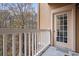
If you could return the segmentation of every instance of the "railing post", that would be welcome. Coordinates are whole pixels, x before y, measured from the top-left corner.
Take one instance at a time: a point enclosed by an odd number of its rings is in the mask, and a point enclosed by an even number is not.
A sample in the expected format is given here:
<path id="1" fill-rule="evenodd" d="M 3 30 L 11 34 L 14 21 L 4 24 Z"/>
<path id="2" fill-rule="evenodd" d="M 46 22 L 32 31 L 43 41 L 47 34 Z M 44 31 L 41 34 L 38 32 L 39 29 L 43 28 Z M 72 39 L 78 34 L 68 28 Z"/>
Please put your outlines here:
<path id="1" fill-rule="evenodd" d="M 50 33 L 46 31 L 43 32 L 42 30 L 39 30 L 39 31 L 36 30 L 36 31 L 35 30 L 32 31 L 32 30 L 31 31 L 29 30 L 28 31 L 27 30 L 26 31 L 22 29 L 16 30 L 15 29 L 12 29 L 12 30 L 11 29 L 9 30 L 9 29 L 5 29 L 6 31 L 2 31 L 3 29 L 0 30 L 0 34 L 3 34 L 3 54 L 5 56 L 9 55 L 7 54 L 7 46 L 8 44 L 7 44 L 7 36 L 6 36 L 7 34 L 12 34 L 12 55 L 15 56 L 18 53 L 18 51 L 16 51 L 16 48 L 18 46 L 16 43 L 18 42 L 16 42 L 17 41 L 15 37 L 16 36 L 16 33 L 18 34 L 19 33 L 19 56 L 25 55 L 26 56 L 28 55 L 28 56 L 31 56 L 32 55 L 33 56 L 33 55 L 36 55 L 41 52 L 44 48 L 50 44 Z M 8 31 L 6 32 L 6 31 Z M 22 33 L 24 33 L 22 34 Z M 22 35 L 24 35 L 22 36 Z M 25 38 L 23 39 L 23 38 Z M 17 45 L 17 46 L 16 45 Z"/>
<path id="2" fill-rule="evenodd" d="M 30 46 L 31 48 L 30 37 L 31 39 L 30 33 L 29 31 L 28 35 L 29 33 L 28 37 L 29 41 L 29 57 L 31 54 L 30 53 L 31 51 Z"/>
<path id="3" fill-rule="evenodd" d="M 23 34 L 19 33 L 19 56 L 22 56 L 22 35 Z"/>
<path id="4" fill-rule="evenodd" d="M 36 36 L 37 38 L 36 33 L 35 31 L 35 53 L 36 55 L 37 47 L 37 46 L 36 42 L 37 44 L 36 40 Z"/>
<path id="5" fill-rule="evenodd" d="M 12 37 L 12 55 L 15 56 L 16 54 L 16 43 L 15 38 L 15 34 L 13 32 Z"/>
<path id="6" fill-rule="evenodd" d="M 5 34 L 3 34 L 3 56 L 7 56 L 7 39 L 5 38 L 7 38 Z"/>
<path id="7" fill-rule="evenodd" d="M 24 33 L 24 53 L 25 51 L 24 55 L 27 56 L 27 33 Z"/>
<path id="8" fill-rule="evenodd" d="M 42 44 L 42 40 L 44 40 L 43 36 L 44 38 L 43 33 L 44 32 L 40 32 L 40 49 L 42 49 L 43 45 L 43 43 L 45 43 L 44 41 Z"/>
<path id="9" fill-rule="evenodd" d="M 34 33 L 32 33 L 32 57 L 34 54 Z"/>

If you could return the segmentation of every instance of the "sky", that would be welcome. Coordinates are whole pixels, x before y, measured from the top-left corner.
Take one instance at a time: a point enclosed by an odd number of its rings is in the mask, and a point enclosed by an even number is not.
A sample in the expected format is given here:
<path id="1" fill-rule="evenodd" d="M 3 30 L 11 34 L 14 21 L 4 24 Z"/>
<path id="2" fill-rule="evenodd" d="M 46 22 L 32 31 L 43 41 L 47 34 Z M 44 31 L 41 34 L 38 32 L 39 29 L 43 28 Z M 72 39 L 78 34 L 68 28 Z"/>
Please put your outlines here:
<path id="1" fill-rule="evenodd" d="M 34 6 L 36 13 L 38 10 L 38 3 L 33 3 L 33 8 Z"/>
<path id="2" fill-rule="evenodd" d="M 38 3 L 34 3 L 33 2 L 32 7 L 35 8 L 36 14 L 38 10 Z M 2 9 L 4 8 L 0 6 L 0 9 Z"/>

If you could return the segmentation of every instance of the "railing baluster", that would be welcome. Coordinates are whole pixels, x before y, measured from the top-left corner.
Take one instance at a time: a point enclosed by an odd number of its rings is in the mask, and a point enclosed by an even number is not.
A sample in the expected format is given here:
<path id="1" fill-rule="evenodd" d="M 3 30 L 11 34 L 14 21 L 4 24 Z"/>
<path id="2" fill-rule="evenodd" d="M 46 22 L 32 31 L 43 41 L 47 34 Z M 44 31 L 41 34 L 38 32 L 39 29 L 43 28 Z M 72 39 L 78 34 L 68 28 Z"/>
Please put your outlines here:
<path id="1" fill-rule="evenodd" d="M 35 55 L 37 50 L 36 45 L 37 47 L 36 42 L 36 31 L 35 34 Z"/>
<path id="2" fill-rule="evenodd" d="M 25 54 L 23 55 L 27 56 L 27 33 L 24 33 L 24 50 Z"/>
<path id="3" fill-rule="evenodd" d="M 32 31 L 32 57 L 34 54 L 34 33 Z"/>
<path id="4" fill-rule="evenodd" d="M 16 49 L 16 44 L 18 46 L 16 43 L 18 43 L 15 41 L 17 41 L 15 37 L 17 32 L 18 33 L 19 33 L 19 56 L 26 55 L 24 56 L 29 56 L 33 55 L 31 56 L 37 55 L 47 46 L 50 44 L 50 31 L 48 32 L 47 33 L 48 29 L 47 31 L 37 30 L 36 31 L 34 30 L 18 29 L 0 29 L 0 34 L 4 35 L 3 36 L 3 55 L 6 56 L 8 55 L 7 50 L 7 36 L 5 35 L 10 34 L 12 34 L 12 55 L 14 56 L 18 54 L 18 50 L 17 52 L 16 50 L 18 47 Z M 23 33 L 25 34 L 22 34 Z M 22 37 L 22 35 L 23 35 L 23 36 Z M 23 40 L 23 38 L 24 38 L 24 39 Z"/>
<path id="5" fill-rule="evenodd" d="M 41 50 L 43 45 L 42 40 L 44 40 L 43 37 L 43 32 L 40 32 L 41 40 L 40 39 L 41 46 Z"/>
<path id="6" fill-rule="evenodd" d="M 29 42 L 29 57 L 31 55 L 30 52 L 31 51 L 30 46 L 31 46 L 30 39 L 31 35 L 30 37 L 30 32 L 27 34 L 29 34 L 29 38 L 28 36 Z"/>
<path id="7" fill-rule="evenodd" d="M 38 39 L 39 41 L 38 36 L 39 32 L 38 31 L 36 36 L 38 37 L 36 38 L 37 44 L 36 42 L 37 46 L 37 51 L 36 49 L 37 53 L 39 48 L 38 45 Z"/>
<path id="8" fill-rule="evenodd" d="M 42 35 L 43 37 L 42 32 L 40 32 L 40 48 L 41 50 L 43 45 L 42 40 L 45 40 L 41 38 L 43 38 Z"/>
<path id="9" fill-rule="evenodd" d="M 15 46 L 16 43 L 15 38 L 15 34 L 13 32 L 12 37 L 12 55 L 15 56 L 16 54 L 16 44 Z"/>
<path id="10" fill-rule="evenodd" d="M 3 34 L 3 56 L 7 56 L 7 41 L 6 36 L 7 35 Z"/>
<path id="11" fill-rule="evenodd" d="M 22 56 L 22 33 L 19 33 L 19 56 Z"/>

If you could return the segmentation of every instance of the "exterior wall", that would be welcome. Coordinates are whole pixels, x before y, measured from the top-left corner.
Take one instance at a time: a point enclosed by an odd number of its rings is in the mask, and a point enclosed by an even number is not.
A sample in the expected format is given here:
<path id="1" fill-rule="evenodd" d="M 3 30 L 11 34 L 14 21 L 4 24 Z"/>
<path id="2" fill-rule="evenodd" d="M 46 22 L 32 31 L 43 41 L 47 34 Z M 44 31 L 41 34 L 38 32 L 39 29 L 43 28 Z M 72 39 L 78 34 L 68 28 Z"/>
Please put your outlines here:
<path id="1" fill-rule="evenodd" d="M 40 6 L 40 29 L 51 29 L 51 10 L 47 3 L 41 3 Z"/>
<path id="2" fill-rule="evenodd" d="M 48 5 L 52 8 L 50 9 L 54 9 L 62 7 L 68 5 L 70 5 L 70 3 L 48 3 Z"/>
<path id="3" fill-rule="evenodd" d="M 40 11 L 39 9 L 40 13 L 39 16 L 40 14 L 40 29 L 47 29 L 52 30 L 52 26 L 51 13 L 51 9 L 49 5 L 47 4 L 49 3 L 41 3 L 40 6 Z M 53 39 L 52 33 L 51 31 L 51 37 L 50 41 L 51 45 L 53 45 L 52 41 L 53 41 L 52 37 Z"/>
<path id="4" fill-rule="evenodd" d="M 69 37 L 70 39 L 68 40 L 69 43 L 68 43 L 68 45 L 67 45 L 68 48 L 71 48 L 72 50 L 75 51 L 75 34 L 74 33 L 75 33 L 75 23 L 74 23 L 75 22 L 75 13 L 74 12 L 75 12 L 74 4 L 70 4 L 70 5 L 69 4 L 57 4 L 57 5 L 56 4 L 50 5 L 51 4 L 43 3 L 43 4 L 40 4 L 40 29 L 50 29 L 51 30 L 51 41 L 50 42 L 51 42 L 51 45 L 54 45 L 54 32 L 53 31 L 54 28 L 53 28 L 54 24 L 53 24 L 54 22 L 53 22 L 53 18 L 52 17 L 53 16 L 52 14 L 51 11 L 55 12 L 58 11 L 58 12 L 63 12 L 63 11 L 66 11 L 69 10 L 70 11 L 70 9 L 72 14 L 70 15 L 73 18 L 71 19 L 72 21 L 70 21 L 71 22 L 69 28 L 72 28 L 72 30 L 69 29 L 69 32 L 70 32 Z M 69 5 L 70 6 L 64 7 L 64 6 Z M 55 10 L 57 10 L 55 11 Z"/>

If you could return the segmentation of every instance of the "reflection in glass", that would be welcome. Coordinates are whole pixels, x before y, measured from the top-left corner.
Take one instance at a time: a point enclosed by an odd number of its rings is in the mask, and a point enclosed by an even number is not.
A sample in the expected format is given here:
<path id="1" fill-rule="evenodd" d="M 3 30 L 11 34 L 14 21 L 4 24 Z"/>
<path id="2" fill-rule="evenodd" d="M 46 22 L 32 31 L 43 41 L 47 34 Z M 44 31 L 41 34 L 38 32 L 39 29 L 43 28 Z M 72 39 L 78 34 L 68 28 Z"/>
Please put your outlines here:
<path id="1" fill-rule="evenodd" d="M 63 42 L 63 36 L 60 37 L 60 42 Z"/>
<path id="2" fill-rule="evenodd" d="M 57 15 L 57 41 L 62 42 L 68 43 L 67 42 L 67 14 L 62 14 L 64 15 Z"/>

